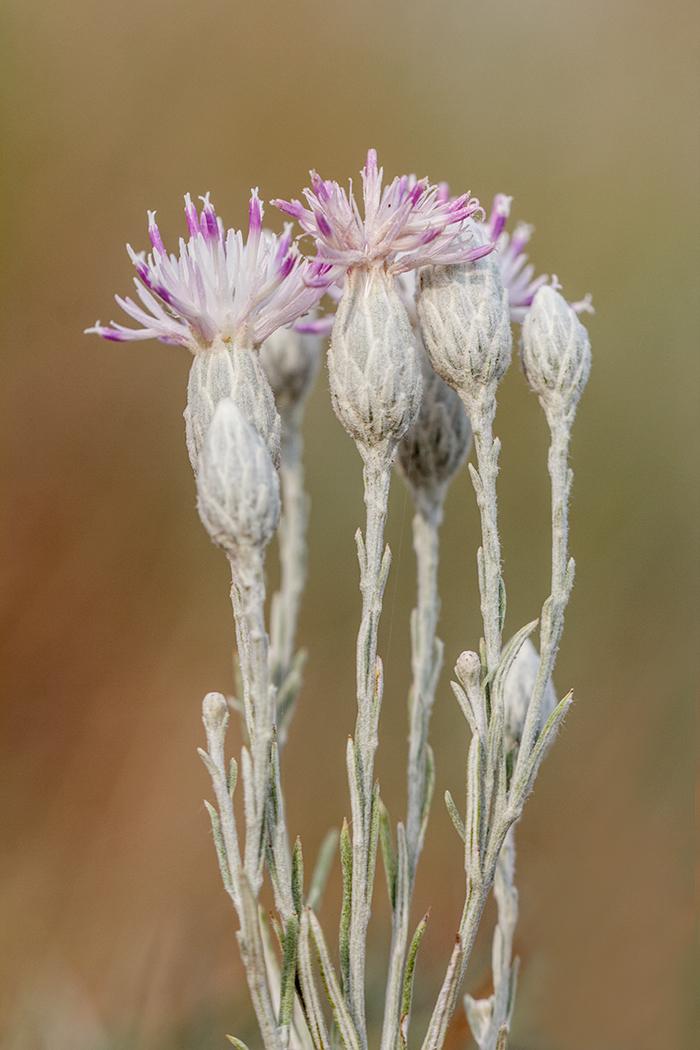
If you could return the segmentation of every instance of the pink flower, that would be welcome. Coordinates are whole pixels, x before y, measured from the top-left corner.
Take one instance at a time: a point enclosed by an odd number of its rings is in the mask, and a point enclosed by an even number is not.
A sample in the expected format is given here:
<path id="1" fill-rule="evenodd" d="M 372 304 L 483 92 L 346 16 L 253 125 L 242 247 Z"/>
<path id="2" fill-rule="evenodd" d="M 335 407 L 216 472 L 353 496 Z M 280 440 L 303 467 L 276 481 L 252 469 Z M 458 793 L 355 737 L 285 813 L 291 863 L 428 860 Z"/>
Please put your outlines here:
<path id="1" fill-rule="evenodd" d="M 187 243 L 181 238 L 179 257 L 165 251 L 153 212 L 149 212 L 149 233 L 153 250 L 151 254 L 135 253 L 129 244 L 127 250 L 139 276 L 133 279 L 141 306 L 129 298 L 115 297 L 122 309 L 143 327 L 136 330 L 111 321 L 111 328 L 97 324 L 87 331 L 118 342 L 151 338 L 188 347 L 193 353 L 205 348 L 218 338 L 226 342 L 242 338 L 258 345 L 280 326 L 289 324 L 317 305 L 329 280 L 329 267 L 303 258 L 291 236 L 291 224 L 287 224 L 281 237 L 262 230 L 263 209 L 256 189 L 251 194 L 248 242 L 244 244 L 241 231 L 225 230 L 206 194 L 199 217 L 188 193 L 185 197 L 185 211 L 190 235 Z"/>
<path id="2" fill-rule="evenodd" d="M 505 233 L 505 226 L 510 214 L 511 197 L 497 193 L 488 222 L 479 224 L 483 238 L 497 246 L 495 256 L 498 262 L 504 287 L 508 290 L 511 321 L 522 322 L 538 289 L 548 283 L 560 289 L 556 278 L 544 274 L 534 278 L 535 266 L 528 262 L 528 256 L 524 251 L 534 230 L 533 226 L 519 222 L 512 234 Z M 585 311 L 594 312 L 588 294 L 581 302 L 568 304 L 578 313 Z"/>
<path id="3" fill-rule="evenodd" d="M 298 220 L 304 231 L 315 238 L 318 251 L 317 258 L 332 267 L 336 279 L 352 268 L 382 266 L 391 274 L 399 274 L 423 265 L 441 265 L 468 261 L 483 256 L 492 250 L 492 246 L 472 243 L 473 228 L 470 219 L 481 210 L 478 201 L 467 194 L 449 201 L 443 187 L 430 186 L 427 179 L 417 180 L 411 176 L 396 177 L 391 184 L 382 190 L 383 169 L 377 169 L 376 151 L 370 150 L 362 173 L 364 213 L 362 217 L 350 185 L 349 195 L 337 183 L 322 180 L 315 171 L 311 171 L 312 189 L 304 189 L 308 208 L 298 201 L 273 200 L 274 205 Z"/>

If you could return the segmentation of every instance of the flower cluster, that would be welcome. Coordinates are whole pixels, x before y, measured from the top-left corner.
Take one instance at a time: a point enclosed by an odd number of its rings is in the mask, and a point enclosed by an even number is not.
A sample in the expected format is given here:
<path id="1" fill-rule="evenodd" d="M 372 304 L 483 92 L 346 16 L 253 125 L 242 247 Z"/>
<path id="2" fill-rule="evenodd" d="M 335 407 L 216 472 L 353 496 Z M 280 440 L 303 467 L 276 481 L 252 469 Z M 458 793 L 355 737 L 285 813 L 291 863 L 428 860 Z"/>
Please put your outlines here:
<path id="1" fill-rule="evenodd" d="M 390 274 L 400 274 L 424 265 L 441 265 L 472 260 L 492 251 L 492 245 L 472 245 L 472 227 L 470 220 L 481 211 L 478 200 L 466 194 L 450 200 L 441 186 L 431 186 L 427 179 L 416 180 L 413 176 L 398 176 L 382 191 L 383 169 L 377 167 L 376 150 L 369 150 L 366 165 L 362 172 L 364 219 L 361 214 L 351 187 L 348 194 L 335 182 L 322 180 L 315 171 L 311 172 L 312 189 L 304 189 L 308 208 L 298 201 L 274 200 L 273 204 L 296 219 L 304 231 L 314 237 L 320 259 L 332 266 L 336 279 L 353 267 L 370 267 L 383 263 Z"/>
<path id="2" fill-rule="evenodd" d="M 185 198 L 185 210 L 190 237 L 187 243 L 181 238 L 179 258 L 166 252 L 155 219 L 155 212 L 149 212 L 149 233 L 153 250 L 149 255 L 126 246 L 139 277 L 133 279 L 142 307 L 129 298 L 116 297 L 118 304 L 143 327 L 135 330 L 113 322 L 109 328 L 98 323 L 88 331 L 116 341 L 138 340 L 156 337 L 162 341 L 186 346 L 194 353 L 209 346 L 218 337 L 228 342 L 242 338 L 258 345 L 279 327 L 290 323 L 317 305 L 331 279 L 323 262 L 302 257 L 287 225 L 281 237 L 262 229 L 263 209 L 255 189 L 250 198 L 248 241 L 244 244 L 241 231 L 226 230 L 206 194 L 200 216 L 188 194 Z"/>

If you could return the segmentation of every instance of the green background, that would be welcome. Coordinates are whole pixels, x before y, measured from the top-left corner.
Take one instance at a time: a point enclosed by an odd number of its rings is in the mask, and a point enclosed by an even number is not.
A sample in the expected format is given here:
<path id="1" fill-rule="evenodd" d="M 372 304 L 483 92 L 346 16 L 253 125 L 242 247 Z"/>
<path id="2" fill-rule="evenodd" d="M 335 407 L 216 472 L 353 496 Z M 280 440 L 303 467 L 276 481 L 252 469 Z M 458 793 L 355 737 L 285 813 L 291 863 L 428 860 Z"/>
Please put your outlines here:
<path id="1" fill-rule="evenodd" d="M 579 568 L 555 679 L 560 695 L 573 686 L 577 700 L 537 782 L 518 832 L 521 978 L 513 1050 L 655 1050 L 693 1046 L 691 874 L 692 715 L 689 654 L 695 652 L 696 460 L 688 457 L 697 432 L 697 7 L 686 0 L 317 0 L 199 1 L 6 0 L 3 16 L 2 338 L 4 455 L 2 702 L 0 709 L 0 1028 L 3 1047 L 90 1050 L 120 1038 L 135 1046 L 223 1046 L 223 1032 L 250 1032 L 231 907 L 220 883 L 203 798 L 212 792 L 194 749 L 204 741 L 198 706 L 205 691 L 232 688 L 232 633 L 225 562 L 197 521 L 182 420 L 189 356 L 161 343 L 114 345 L 80 333 L 97 318 L 123 320 L 112 296 L 130 294 L 132 271 L 123 243 L 146 247 L 146 208 L 156 209 L 166 247 L 185 231 L 181 195 L 209 192 L 226 225 L 245 226 L 249 188 L 259 185 L 262 198 L 299 196 L 310 167 L 343 183 L 357 176 L 371 145 L 389 177 L 410 171 L 489 201 L 499 190 L 514 195 L 513 216 L 537 225 L 530 253 L 540 272 L 556 272 L 571 300 L 593 292 L 593 371 L 574 429 L 571 547 Z M 285 761 L 289 824 L 303 838 L 309 865 L 324 831 L 349 812 L 342 753 L 353 724 L 354 640 L 359 604 L 353 532 L 363 519 L 359 457 L 332 413 L 323 373 L 309 407 L 305 433 L 312 515 L 310 575 L 299 638 L 310 651 L 306 683 Z M 415 1039 L 425 1023 L 453 938 L 464 894 L 459 845 L 440 800 L 446 786 L 462 799 L 467 733 L 448 686 L 450 664 L 480 637 L 475 565 L 478 523 L 466 471 L 448 498 L 441 576 L 446 663 L 433 721 L 438 787 L 413 910 L 433 909 L 418 964 Z M 500 495 L 509 633 L 537 614 L 548 587 L 547 436 L 540 410 L 515 363 L 503 384 L 495 430 L 502 440 Z M 395 479 L 387 534 L 394 553 L 380 646 L 387 672 L 378 773 L 394 821 L 404 812 L 408 618 L 414 595 L 410 500 Z M 375 891 L 372 968 L 373 1010 L 380 1009 L 388 917 L 381 871 Z M 475 995 L 488 992 L 490 909 L 465 984 Z M 321 915 L 332 939 L 338 912 L 338 868 Z M 469 1032 L 459 1010 L 449 1036 L 449 1049 L 466 1045 Z"/>

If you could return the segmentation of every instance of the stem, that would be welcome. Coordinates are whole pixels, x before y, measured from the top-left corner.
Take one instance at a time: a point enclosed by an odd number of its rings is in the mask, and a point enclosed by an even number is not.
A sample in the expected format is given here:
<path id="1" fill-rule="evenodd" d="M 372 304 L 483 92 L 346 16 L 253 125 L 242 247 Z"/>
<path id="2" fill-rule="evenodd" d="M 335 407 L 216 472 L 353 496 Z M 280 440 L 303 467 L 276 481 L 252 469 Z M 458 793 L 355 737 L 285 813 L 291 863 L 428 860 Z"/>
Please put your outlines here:
<path id="1" fill-rule="evenodd" d="M 282 418 L 282 431 L 280 476 L 282 495 L 282 512 L 277 534 L 279 547 L 280 575 L 280 589 L 272 596 L 270 624 L 270 678 L 279 690 L 292 668 L 300 604 L 306 581 L 307 551 L 306 536 L 309 500 L 304 490 L 304 472 L 302 460 L 303 443 L 296 418 L 285 414 Z M 278 724 L 278 743 L 283 744 L 282 727 Z"/>
<path id="2" fill-rule="evenodd" d="M 470 468 L 481 518 L 482 546 L 478 555 L 479 565 L 479 580 L 486 658 L 485 675 L 493 673 L 500 661 L 503 623 L 505 608 L 505 591 L 501 573 L 501 554 L 497 523 L 496 481 L 498 469 L 499 440 L 493 438 L 492 427 L 496 409 L 495 390 L 491 385 L 479 387 L 477 394 L 466 395 L 464 390 L 459 391 L 468 413 L 472 427 L 478 469 Z"/>
<path id="3" fill-rule="evenodd" d="M 390 561 L 389 549 L 382 549 L 392 464 L 367 453 L 363 472 L 365 501 L 367 514 L 365 539 L 358 530 L 357 537 L 362 603 L 362 616 L 358 635 L 356 662 L 358 711 L 352 758 L 354 766 L 349 768 L 351 798 L 353 798 L 352 881 L 349 941 L 349 971 L 348 1004 L 364 1048 L 367 1039 L 366 1031 L 364 988 L 367 927 L 370 915 L 376 844 L 373 840 L 373 826 L 377 817 L 373 811 L 373 770 L 378 741 L 378 722 L 381 703 L 381 666 L 377 659 L 377 641 L 383 594 Z"/>
<path id="4" fill-rule="evenodd" d="M 546 413 L 552 437 L 548 454 L 548 468 L 551 481 L 552 555 L 551 594 L 542 608 L 540 631 L 540 665 L 537 680 L 525 721 L 513 778 L 512 792 L 519 792 L 527 779 L 527 765 L 538 734 L 541 706 L 546 686 L 553 669 L 564 624 L 564 614 L 573 582 L 573 560 L 568 561 L 568 503 L 573 475 L 567 464 L 570 435 L 570 420 L 558 413 Z"/>
<path id="5" fill-rule="evenodd" d="M 494 987 L 494 998 L 487 1050 L 495 1050 L 499 1031 L 503 1024 L 510 1025 L 515 991 L 515 979 L 517 975 L 517 959 L 515 966 L 511 966 L 514 934 L 518 918 L 518 892 L 514 885 L 515 865 L 515 828 L 511 825 L 499 854 L 494 883 L 494 894 L 497 902 L 498 916 L 492 951 L 492 967 Z"/>
<path id="6" fill-rule="evenodd" d="M 413 520 L 413 541 L 417 562 L 417 603 L 412 634 L 412 684 L 409 716 L 408 803 L 406 826 L 409 860 L 410 884 L 412 889 L 424 837 L 424 817 L 428 788 L 428 727 L 434 701 L 436 686 L 442 662 L 442 646 L 436 636 L 440 607 L 438 591 L 439 529 L 442 519 L 442 503 L 433 502 L 426 498 L 418 508 Z"/>
<path id="7" fill-rule="evenodd" d="M 274 731 L 274 689 L 269 680 L 268 657 L 268 642 L 264 616 L 265 590 L 263 572 L 264 552 L 255 547 L 241 548 L 238 557 L 230 559 L 232 574 L 232 601 L 239 645 L 239 658 L 244 685 L 246 720 L 249 736 L 253 775 L 251 807 L 252 822 L 247 820 L 244 869 L 256 901 L 261 887 L 264 852 L 264 818 L 270 778 L 270 752 Z"/>
<path id="8" fill-rule="evenodd" d="M 421 1050 L 441 1050 L 449 1023 L 453 1013 L 460 987 L 462 983 L 485 904 L 494 879 L 499 854 L 508 830 L 514 820 L 504 816 L 496 818 L 488 836 L 488 844 L 481 867 L 467 872 L 467 893 L 458 935 L 458 949 L 448 968 Z"/>
<path id="9" fill-rule="evenodd" d="M 514 827 L 510 827 L 498 857 L 494 882 L 494 894 L 497 902 L 498 918 L 493 940 L 492 955 L 493 993 L 487 1002 L 489 1009 L 487 1018 L 478 1011 L 483 1002 L 479 1004 L 469 996 L 466 997 L 467 1013 L 475 1040 L 481 1050 L 496 1050 L 500 1031 L 504 1025 L 509 1029 L 514 1002 L 518 963 L 511 965 L 514 933 L 518 916 L 518 892 L 514 885 L 515 856 Z"/>
<path id="10" fill-rule="evenodd" d="M 432 787 L 429 766 L 428 728 L 438 679 L 442 663 L 442 643 L 435 637 L 439 612 L 438 583 L 439 537 L 444 491 L 436 498 L 419 490 L 415 493 L 416 511 L 413 520 L 413 542 L 417 563 L 417 605 L 412 614 L 411 625 L 412 657 L 412 682 L 409 704 L 409 748 L 407 776 L 408 800 L 406 827 L 407 876 L 405 880 L 397 880 L 397 894 L 392 917 L 392 939 L 381 1044 L 381 1050 L 393 1050 L 397 1044 L 401 1016 L 402 988 L 409 928 L 408 921 L 417 865 L 422 850 Z"/>
<path id="11" fill-rule="evenodd" d="M 503 620 L 505 613 L 505 588 L 501 572 L 501 554 L 497 523 L 497 501 L 496 484 L 500 443 L 493 435 L 493 422 L 496 410 L 495 383 L 488 383 L 472 389 L 464 387 L 458 391 L 471 421 L 478 468 L 469 465 L 481 518 L 482 545 L 478 553 L 479 582 L 484 633 L 483 686 L 487 698 L 488 740 L 481 742 L 477 734 L 473 735 L 467 765 L 467 799 L 465 852 L 466 896 L 457 941 L 423 1044 L 423 1050 L 440 1050 L 444 1041 L 489 891 L 493 883 L 500 849 L 515 816 L 506 806 L 503 732 L 502 689 L 492 690 L 491 683 L 501 658 Z"/>

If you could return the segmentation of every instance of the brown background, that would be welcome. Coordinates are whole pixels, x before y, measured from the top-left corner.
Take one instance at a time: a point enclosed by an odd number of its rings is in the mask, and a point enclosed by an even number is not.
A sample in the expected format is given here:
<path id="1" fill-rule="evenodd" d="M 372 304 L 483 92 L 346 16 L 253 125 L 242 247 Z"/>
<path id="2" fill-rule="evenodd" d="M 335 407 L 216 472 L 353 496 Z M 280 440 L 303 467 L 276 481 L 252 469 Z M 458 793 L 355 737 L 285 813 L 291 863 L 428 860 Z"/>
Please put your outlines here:
<path id="1" fill-rule="evenodd" d="M 539 269 L 557 273 L 571 299 L 592 291 L 598 313 L 588 323 L 596 361 L 575 428 L 572 545 L 579 572 L 555 679 L 560 693 L 574 685 L 578 698 L 518 828 L 522 979 L 512 1043 L 515 1050 L 654 1050 L 694 1046 L 691 1009 L 690 662 L 696 509 L 686 456 L 697 417 L 696 7 L 686 0 L 257 0 L 139 0 L 5 0 L 4 13 L 3 358 L 4 379 L 3 696 L 0 712 L 0 1023 L 4 1047 L 89 1050 L 104 1046 L 222 1047 L 224 1032 L 249 1033 L 231 910 L 221 887 L 202 799 L 211 791 L 194 749 L 203 741 L 198 705 L 207 690 L 232 688 L 232 637 L 225 562 L 199 526 L 182 435 L 188 354 L 156 342 L 117 346 L 80 333 L 98 317 L 121 319 L 112 293 L 129 294 L 132 272 L 123 245 L 146 246 L 146 208 L 156 208 L 167 246 L 183 232 L 182 194 L 209 191 L 227 226 L 244 224 L 250 186 L 264 197 L 299 195 L 311 166 L 339 181 L 357 177 L 368 146 L 376 146 L 388 176 L 410 170 L 489 200 L 497 190 L 514 194 L 514 216 L 538 225 L 531 254 Z M 312 654 L 285 768 L 290 828 L 303 836 L 309 865 L 324 830 L 348 812 L 342 755 L 353 720 L 353 641 L 359 604 L 352 535 L 363 514 L 358 456 L 331 413 L 324 375 L 310 404 L 305 434 L 314 511 L 309 589 L 299 633 Z M 538 407 L 514 365 L 503 385 L 496 430 L 503 441 L 501 497 L 509 631 L 536 615 L 548 587 L 546 435 Z M 434 908 L 419 962 L 414 1039 L 424 1025 L 457 922 L 463 890 L 458 843 L 439 799 L 447 785 L 461 799 L 466 735 L 444 673 L 434 721 L 439 783 L 414 911 Z M 378 771 L 393 819 L 403 814 L 408 615 L 413 599 L 410 506 L 396 480 L 388 535 L 394 552 L 382 639 L 387 685 Z M 442 633 L 449 663 L 479 638 L 475 577 L 476 515 L 466 473 L 453 486 L 444 531 Z M 381 872 L 374 899 L 372 986 L 381 989 L 388 916 Z M 487 992 L 491 911 L 466 981 L 471 991 Z M 329 930 L 337 923 L 337 871 L 322 915 Z M 469 1039 L 460 1015 L 450 1032 L 451 1048 Z"/>

